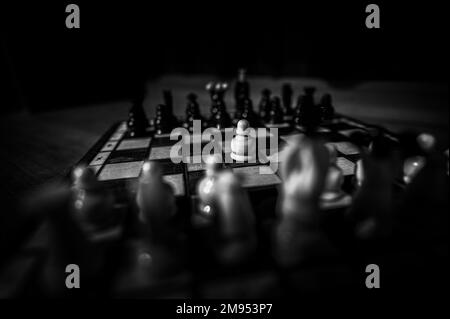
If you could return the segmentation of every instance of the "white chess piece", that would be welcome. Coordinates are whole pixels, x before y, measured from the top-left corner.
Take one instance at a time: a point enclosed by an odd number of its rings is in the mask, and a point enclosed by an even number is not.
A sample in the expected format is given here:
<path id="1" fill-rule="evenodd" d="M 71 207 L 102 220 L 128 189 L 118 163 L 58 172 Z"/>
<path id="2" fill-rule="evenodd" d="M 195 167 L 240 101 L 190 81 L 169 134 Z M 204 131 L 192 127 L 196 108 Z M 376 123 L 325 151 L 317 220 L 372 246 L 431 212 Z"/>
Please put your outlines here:
<path id="1" fill-rule="evenodd" d="M 222 160 L 219 154 L 209 156 L 206 160 L 207 167 L 206 168 L 206 175 L 199 183 L 197 187 L 197 192 L 200 199 L 200 206 L 199 208 L 201 213 L 208 217 L 213 215 L 214 211 L 214 206 L 215 190 L 214 188 L 218 173 L 220 170 Z"/>
<path id="2" fill-rule="evenodd" d="M 256 140 L 255 136 L 251 136 L 249 130 L 250 126 L 248 121 L 242 118 L 237 124 L 236 132 L 236 136 L 232 138 L 231 145 L 231 158 L 237 161 L 242 162 L 251 161 L 256 159 Z"/>
<path id="3" fill-rule="evenodd" d="M 332 201 L 342 197 L 344 193 L 341 188 L 344 180 L 344 176 L 342 170 L 338 167 L 336 163 L 337 157 L 337 152 L 335 147 L 330 144 L 325 144 L 329 152 L 329 162 L 330 164 L 325 181 L 325 185 L 324 190 L 320 198 L 325 201 Z"/>

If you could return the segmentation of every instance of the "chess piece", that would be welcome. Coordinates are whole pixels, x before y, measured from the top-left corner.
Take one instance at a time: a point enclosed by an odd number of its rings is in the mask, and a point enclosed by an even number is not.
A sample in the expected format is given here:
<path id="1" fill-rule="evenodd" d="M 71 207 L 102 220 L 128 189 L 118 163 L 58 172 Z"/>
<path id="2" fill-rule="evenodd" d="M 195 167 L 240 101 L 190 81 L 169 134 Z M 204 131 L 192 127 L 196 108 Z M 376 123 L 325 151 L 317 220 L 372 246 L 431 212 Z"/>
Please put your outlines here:
<path id="1" fill-rule="evenodd" d="M 304 94 L 299 96 L 297 103 L 297 106 L 295 111 L 294 122 L 297 125 L 304 127 L 306 130 L 313 131 L 320 122 L 320 109 L 317 108 L 314 101 L 314 97 L 315 87 L 304 87 Z"/>
<path id="2" fill-rule="evenodd" d="M 274 252 L 277 262 L 284 267 L 293 267 L 305 262 L 309 262 L 313 259 L 334 256 L 336 252 L 320 227 L 319 212 L 319 200 L 324 189 L 327 172 L 329 164 L 328 153 L 325 147 L 305 137 L 298 139 L 297 143 L 287 146 L 285 160 L 281 166 L 281 173 L 283 181 L 281 193 L 278 199 L 278 221 L 275 231 L 275 239 Z"/>
<path id="3" fill-rule="evenodd" d="M 141 176 L 139 180 L 136 201 L 139 211 L 139 220 L 146 226 L 149 238 L 150 236 L 154 242 L 166 239 L 168 234 L 167 231 L 169 222 L 174 216 L 176 211 L 174 191 L 171 186 L 164 181 L 162 177 L 162 173 L 160 165 L 156 162 L 150 162 L 148 161 L 143 164 Z"/>
<path id="4" fill-rule="evenodd" d="M 187 96 L 188 102 L 186 109 L 186 118 L 185 122 L 183 126 L 188 129 L 191 134 L 193 131 L 193 121 L 196 120 L 200 120 L 202 124 L 202 127 L 206 124 L 203 117 L 201 116 L 198 102 L 197 101 L 197 97 L 198 96 L 193 93 L 191 93 Z"/>
<path id="5" fill-rule="evenodd" d="M 337 152 L 336 148 L 332 145 L 326 143 L 326 146 L 329 152 L 329 158 L 330 164 L 328 168 L 327 176 L 325 182 L 324 192 L 322 193 L 321 198 L 324 201 L 333 201 L 342 197 L 345 194 L 342 190 L 342 185 L 344 181 L 344 176 L 342 170 L 338 167 L 336 162 L 337 158 Z"/>
<path id="6" fill-rule="evenodd" d="M 322 121 L 330 121 L 333 117 L 335 112 L 332 103 L 332 99 L 330 94 L 324 94 L 322 97 L 319 105 L 321 113 L 321 117 Z"/>
<path id="7" fill-rule="evenodd" d="M 251 135 L 248 129 L 250 128 L 249 122 L 246 120 L 240 120 L 237 125 L 236 134 L 231 141 L 231 158 L 237 161 L 244 162 L 252 161 L 256 159 L 257 146 L 256 143 L 256 137 Z"/>
<path id="8" fill-rule="evenodd" d="M 271 99 L 270 110 L 267 121 L 267 124 L 272 125 L 274 125 L 279 124 L 283 122 L 283 112 L 281 108 L 280 99 L 280 98 L 276 96 Z"/>
<path id="9" fill-rule="evenodd" d="M 222 264 L 231 265 L 240 263 L 251 258 L 256 246 L 255 222 L 251 204 L 246 191 L 241 186 L 239 178 L 230 171 L 225 171 L 218 174 L 215 185 L 215 202 L 218 208 L 217 213 L 215 216 L 218 239 L 218 249 L 215 250 L 218 258 Z"/>
<path id="10" fill-rule="evenodd" d="M 228 88 L 228 84 L 224 82 L 212 83 L 212 82 L 207 84 L 206 88 L 210 93 L 212 102 L 211 109 L 211 116 L 209 121 L 209 125 L 218 129 L 226 128 L 231 126 L 231 119 L 229 115 L 226 110 L 226 105 L 224 99 L 224 94 Z"/>
<path id="11" fill-rule="evenodd" d="M 118 220 L 112 209 L 114 200 L 112 194 L 101 187 L 93 170 L 88 167 L 77 167 L 73 172 L 73 184 L 72 189 L 74 196 L 73 206 L 74 210 L 74 216 L 81 228 L 91 240 L 95 240 L 96 236 L 101 231 L 117 225 L 113 224 Z"/>
<path id="12" fill-rule="evenodd" d="M 357 182 L 359 186 L 355 193 L 352 206 L 348 209 L 347 216 L 355 230 L 356 237 L 363 240 L 381 238 L 389 236 L 392 230 L 392 212 L 394 205 L 393 193 L 394 194 L 393 183 L 398 167 L 397 153 L 391 141 L 380 132 L 373 139 L 369 147 L 368 154 L 362 153 L 362 159 L 357 164 Z"/>
<path id="13" fill-rule="evenodd" d="M 176 117 L 174 116 L 173 111 L 173 98 L 172 94 L 170 90 L 163 90 L 163 97 L 165 108 L 166 116 L 170 124 L 171 128 L 172 129 L 178 126 L 180 124 L 179 123 Z"/>
<path id="14" fill-rule="evenodd" d="M 284 83 L 282 87 L 282 95 L 283 113 L 288 116 L 294 115 L 293 114 L 292 103 L 292 99 L 293 91 L 291 85 L 287 83 Z"/>
<path id="15" fill-rule="evenodd" d="M 259 115 L 262 121 L 264 122 L 268 121 L 271 107 L 271 92 L 269 89 L 265 89 L 262 91 L 262 95 L 261 100 L 259 104 Z"/>
<path id="16" fill-rule="evenodd" d="M 129 112 L 127 123 L 127 127 L 129 132 L 130 137 L 134 137 L 145 136 L 146 132 L 149 125 L 145 112 L 143 108 L 144 94 L 142 94 L 133 101 L 133 104 Z"/>
<path id="17" fill-rule="evenodd" d="M 244 119 L 248 121 L 252 127 L 254 127 L 258 126 L 258 122 L 257 116 L 253 109 L 253 104 L 250 98 L 245 98 L 241 100 L 242 105 L 242 109 L 240 114 L 236 114 L 236 119 L 240 120 Z"/>
<path id="18" fill-rule="evenodd" d="M 156 134 L 164 134 L 168 133 L 172 130 L 171 119 L 167 112 L 166 105 L 162 104 L 158 104 L 156 109 L 155 126 L 155 130 Z"/>
<path id="19" fill-rule="evenodd" d="M 236 106 L 236 111 L 235 113 L 236 119 L 241 119 L 240 115 L 242 114 L 243 110 L 243 102 L 244 100 L 249 98 L 250 90 L 249 82 L 247 81 L 246 76 L 246 70 L 244 69 L 239 69 L 238 78 L 237 82 L 236 83 L 234 91 L 234 95 Z"/>
<path id="20" fill-rule="evenodd" d="M 222 165 L 222 159 L 220 155 L 210 155 L 206 160 L 206 175 L 198 184 L 197 189 L 197 193 L 199 197 L 200 201 L 199 206 L 199 210 L 201 214 L 207 217 L 212 217 L 216 209 L 215 208 L 214 197 L 215 199 L 215 190 L 214 186 L 219 172 L 220 172 Z"/>
<path id="21" fill-rule="evenodd" d="M 426 161 L 426 157 L 430 154 L 434 152 L 435 148 L 436 141 L 434 136 L 428 133 L 422 133 L 414 137 L 416 137 L 412 143 L 415 145 L 410 145 L 412 154 L 404 160 L 403 171 L 403 179 L 406 184 L 409 184 L 423 167 L 425 166 Z"/>

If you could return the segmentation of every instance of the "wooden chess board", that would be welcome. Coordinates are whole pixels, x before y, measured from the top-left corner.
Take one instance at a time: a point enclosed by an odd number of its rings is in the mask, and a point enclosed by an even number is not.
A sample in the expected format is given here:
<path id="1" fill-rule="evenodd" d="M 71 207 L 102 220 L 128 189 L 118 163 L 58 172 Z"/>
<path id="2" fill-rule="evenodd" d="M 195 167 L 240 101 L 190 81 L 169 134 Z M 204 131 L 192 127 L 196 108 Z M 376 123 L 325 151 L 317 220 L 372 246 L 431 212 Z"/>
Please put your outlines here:
<path id="1" fill-rule="evenodd" d="M 102 186 L 114 194 L 115 208 L 125 215 L 136 215 L 136 206 L 135 201 L 137 184 L 144 162 L 148 160 L 160 162 L 164 180 L 172 186 L 177 201 L 177 216 L 174 226 L 186 245 L 187 256 L 181 254 L 178 261 L 183 265 L 168 276 L 155 276 L 151 281 L 151 287 L 141 281 L 134 281 L 125 275 L 125 279 L 119 277 L 115 292 L 120 296 L 176 296 L 180 297 L 191 296 L 205 297 L 242 296 L 277 296 L 281 290 L 279 273 L 270 251 L 270 238 L 275 218 L 277 197 L 282 180 L 279 171 L 270 171 L 269 163 L 241 163 L 234 161 L 222 164 L 224 169 L 230 169 L 242 177 L 242 185 L 248 192 L 257 221 L 259 248 L 256 256 L 251 262 L 236 269 L 223 268 L 216 262 L 209 246 L 209 239 L 213 237 L 212 218 L 203 214 L 198 208 L 197 184 L 205 174 L 206 163 L 192 163 L 192 158 L 201 155 L 191 152 L 191 163 L 187 163 L 186 159 L 180 163 L 174 163 L 170 156 L 170 150 L 177 140 L 171 140 L 169 134 L 154 135 L 150 132 L 147 136 L 129 137 L 126 122 L 119 122 L 112 126 L 76 165 L 89 166 L 94 170 Z M 354 190 L 354 179 L 356 163 L 360 158 L 360 149 L 369 145 L 371 136 L 380 132 L 396 143 L 398 138 L 392 133 L 382 128 L 364 123 L 339 114 L 331 120 L 319 126 L 313 136 L 335 146 L 337 150 L 337 164 L 342 170 L 345 176 L 343 196 L 333 201 L 321 203 L 322 212 L 341 214 L 351 203 Z M 309 135 L 300 127 L 283 127 L 278 138 L 278 149 L 266 150 L 266 154 L 277 154 L 279 162 L 283 162 L 283 149 L 288 145 L 295 142 L 296 136 Z M 133 231 L 129 231 L 130 224 L 123 223 L 120 237 L 126 243 L 124 247 L 135 249 L 137 244 Z M 368 139 L 355 141 L 352 136 L 356 131 L 365 135 Z M 269 129 L 264 128 L 263 133 L 259 138 L 269 139 L 271 135 Z M 229 156 L 230 148 L 225 144 L 222 150 L 224 159 Z M 266 174 L 259 174 L 261 168 Z M 203 139 L 202 146 L 208 142 Z"/>

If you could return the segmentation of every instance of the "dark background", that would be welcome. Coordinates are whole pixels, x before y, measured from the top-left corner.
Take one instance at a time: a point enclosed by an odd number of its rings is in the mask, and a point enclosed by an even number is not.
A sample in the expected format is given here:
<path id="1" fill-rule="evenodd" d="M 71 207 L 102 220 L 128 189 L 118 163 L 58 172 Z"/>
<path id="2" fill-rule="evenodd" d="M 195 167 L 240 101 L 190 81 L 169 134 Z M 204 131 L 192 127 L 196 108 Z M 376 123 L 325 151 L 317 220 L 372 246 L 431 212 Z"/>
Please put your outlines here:
<path id="1" fill-rule="evenodd" d="M 185 2 L 165 1 L 161 4 L 139 1 L 98 2 L 77 0 L 72 2 L 80 5 L 81 29 L 67 29 L 65 25 L 67 0 L 58 4 L 39 1 L 31 3 L 20 1 L 2 7 L 1 64 L 2 76 L 6 81 L 1 113 L 25 109 L 36 111 L 131 97 L 139 82 L 169 73 L 194 74 L 212 74 L 226 78 L 234 76 L 238 67 L 245 66 L 250 74 L 278 77 L 294 76 L 322 78 L 336 85 L 350 85 L 356 81 L 373 80 L 399 80 L 433 82 L 446 82 L 448 78 L 447 19 L 444 6 L 428 3 L 418 5 L 410 2 L 376 1 L 381 11 L 381 29 L 365 29 L 365 6 L 372 2 L 320 3 L 313 1 L 296 1 L 295 5 L 278 2 L 252 2 L 234 1 Z"/>

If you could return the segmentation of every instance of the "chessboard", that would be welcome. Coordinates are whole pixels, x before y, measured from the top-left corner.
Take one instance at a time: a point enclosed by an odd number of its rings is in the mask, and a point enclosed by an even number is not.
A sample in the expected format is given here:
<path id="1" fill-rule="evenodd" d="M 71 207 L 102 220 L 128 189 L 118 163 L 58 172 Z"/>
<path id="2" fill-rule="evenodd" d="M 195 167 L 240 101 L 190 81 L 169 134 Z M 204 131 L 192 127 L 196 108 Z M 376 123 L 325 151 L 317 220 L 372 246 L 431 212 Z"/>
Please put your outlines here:
<path id="1" fill-rule="evenodd" d="M 320 200 L 321 214 L 341 216 L 351 204 L 356 187 L 357 164 L 361 157 L 361 150 L 369 148 L 373 138 L 381 135 L 394 143 L 399 143 L 396 135 L 381 127 L 368 124 L 332 111 L 326 118 L 319 116 L 318 120 L 302 121 L 295 118 L 299 115 L 280 110 L 279 99 L 272 99 L 269 112 L 264 111 L 264 91 L 258 115 L 247 105 L 227 119 L 217 117 L 201 126 L 201 132 L 193 132 L 191 120 L 204 118 L 197 114 L 195 118 L 195 97 L 192 93 L 188 98 L 194 109 L 185 121 L 173 117 L 164 108 L 172 109 L 170 93 L 164 92 L 165 104 L 158 107 L 155 119 L 147 120 L 140 102 L 134 103 L 128 119 L 114 124 L 70 171 L 67 180 L 72 184 L 74 171 L 78 167 L 90 167 L 103 191 L 113 195 L 112 226 L 96 233 L 90 240 L 100 243 L 114 243 L 120 247 L 113 263 L 115 283 L 108 293 L 114 296 L 127 297 L 275 297 L 283 295 L 286 291 L 283 275 L 270 251 L 272 232 L 277 216 L 277 201 L 283 180 L 279 170 L 274 170 L 270 163 L 283 164 L 285 149 L 305 136 L 322 142 L 336 151 L 335 163 L 343 175 L 342 193 L 334 198 Z M 222 159 L 221 169 L 231 171 L 240 178 L 242 188 L 246 190 L 255 216 L 258 245 L 254 256 L 249 260 L 236 266 L 224 266 L 216 258 L 214 242 L 214 217 L 201 209 L 201 200 L 198 193 L 199 183 L 206 176 L 207 166 L 204 150 L 212 136 L 203 134 L 210 124 L 223 138 L 220 142 Z M 140 238 L 137 217 L 139 210 L 136 199 L 143 166 L 148 162 L 157 162 L 161 168 L 164 182 L 171 186 L 176 202 L 176 214 L 172 222 L 174 236 L 179 244 L 174 257 L 157 261 L 166 260 L 158 267 L 145 267 L 145 260 L 152 260 Z M 227 128 L 235 132 L 237 123 L 241 117 L 258 127 L 256 140 L 265 140 L 265 148 L 257 151 L 266 154 L 269 161 L 261 162 L 258 158 L 255 162 L 237 161 L 230 157 L 231 149 L 230 143 L 224 138 Z M 171 138 L 170 130 L 177 125 L 185 128 L 190 132 L 188 138 L 182 137 L 190 151 L 188 155 L 171 156 L 171 151 L 181 138 Z M 306 277 L 308 273 L 320 271 L 325 267 L 339 270 L 339 266 L 327 263 L 311 265 L 302 271 Z M 314 89 L 305 88 L 305 95 L 298 100 L 300 104 L 313 100 Z M 132 258 L 139 258 L 145 270 L 137 271 Z M 211 93 L 212 104 L 220 104 L 221 96 Z M 302 115 L 308 112 L 308 106 L 320 109 L 320 105 L 313 103 L 303 108 Z M 215 109 L 216 114 L 226 110 L 222 104 Z M 223 85 L 208 84 L 207 89 L 215 86 L 221 89 Z M 145 117 L 141 128 L 140 120 L 134 117 Z M 309 280 L 303 278 L 301 286 Z M 328 96 L 324 101 L 331 103 Z"/>

